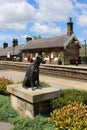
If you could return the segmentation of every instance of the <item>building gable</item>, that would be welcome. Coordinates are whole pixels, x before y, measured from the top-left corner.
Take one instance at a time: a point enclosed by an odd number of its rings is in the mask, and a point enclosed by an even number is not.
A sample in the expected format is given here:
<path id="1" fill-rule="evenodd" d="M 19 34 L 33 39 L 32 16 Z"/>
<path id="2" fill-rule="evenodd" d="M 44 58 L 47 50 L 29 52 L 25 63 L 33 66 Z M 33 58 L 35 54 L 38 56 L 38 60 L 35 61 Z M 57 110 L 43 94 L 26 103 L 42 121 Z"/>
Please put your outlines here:
<path id="1" fill-rule="evenodd" d="M 66 49 L 66 48 L 70 43 L 75 45 L 75 41 L 77 40 L 80 47 L 80 42 L 79 41 L 75 35 L 76 34 L 72 34 L 69 38 L 64 45 L 64 49 Z"/>

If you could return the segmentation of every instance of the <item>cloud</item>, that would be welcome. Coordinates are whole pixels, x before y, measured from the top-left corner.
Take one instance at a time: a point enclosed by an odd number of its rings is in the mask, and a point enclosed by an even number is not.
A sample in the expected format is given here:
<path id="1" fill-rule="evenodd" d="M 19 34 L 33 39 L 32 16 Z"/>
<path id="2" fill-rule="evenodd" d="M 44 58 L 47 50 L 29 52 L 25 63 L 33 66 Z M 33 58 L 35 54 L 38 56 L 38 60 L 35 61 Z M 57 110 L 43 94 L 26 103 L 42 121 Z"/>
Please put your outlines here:
<path id="1" fill-rule="evenodd" d="M 27 34 L 29 33 L 31 35 L 32 31 L 34 34 L 34 32 L 38 34 L 46 34 L 47 36 L 50 34 L 55 35 L 59 35 L 64 34 L 66 30 L 65 31 L 64 25 L 62 26 L 68 19 L 70 17 L 74 18 L 75 22 L 77 22 L 78 25 L 87 27 L 87 4 L 78 2 L 78 0 L 31 0 L 30 4 L 29 1 L 30 0 L 0 0 L 0 27 L 1 31 L 6 30 L 10 31 L 11 33 L 11 29 L 15 33 L 16 30 L 17 31 L 16 34 L 17 37 L 17 33 L 21 38 L 24 38 L 20 36 L 23 34 Z M 6 40 L 6 36 L 2 38 Z M 8 38 L 10 39 L 9 35 Z M 62 24 L 59 23 L 61 22 Z M 20 34 L 18 33 L 21 32 Z M 30 32 L 28 32 L 29 30 Z"/>
<path id="2" fill-rule="evenodd" d="M 0 47 L 3 47 L 3 43 L 9 41 L 10 40 L 11 42 L 13 37 L 11 35 L 7 34 L 0 34 Z M 4 40 L 3 41 L 3 39 L 4 39 Z"/>
<path id="3" fill-rule="evenodd" d="M 84 30 L 83 32 L 86 36 L 87 34 L 87 30 Z"/>
<path id="4" fill-rule="evenodd" d="M 77 17 L 77 21 L 80 26 L 87 26 L 87 4 L 84 5 L 84 3 L 81 8 L 80 12 Z"/>
<path id="5" fill-rule="evenodd" d="M 3 1 L 1 0 L 0 3 L 0 28 L 5 29 L 6 27 L 6 29 L 10 28 L 8 29 L 22 30 L 26 29 L 26 26 L 29 21 L 31 22 L 33 19 L 34 13 L 35 15 L 35 10 L 33 6 L 28 3 L 24 0 L 14 0 L 16 1 L 10 0 L 5 0 L 7 1 L 3 0 Z"/>
<path id="6" fill-rule="evenodd" d="M 83 14 L 85 15 L 79 15 L 77 19 L 79 25 L 83 26 L 87 26 L 87 15 Z"/>
<path id="7" fill-rule="evenodd" d="M 6 41 L 9 39 L 12 40 L 12 36 L 8 34 L 8 35 L 1 34 L 3 35 L 1 35 L 0 33 L 0 41 L 3 41 L 3 38 L 5 42 Z"/>
<path id="8" fill-rule="evenodd" d="M 74 1 L 75 3 L 75 10 L 77 11 L 76 20 L 78 25 L 83 26 L 87 26 L 87 4 L 83 3 L 85 2 L 81 3 L 76 0 Z"/>
<path id="9" fill-rule="evenodd" d="M 85 18 L 86 16 L 87 4 L 82 4 L 80 3 L 76 0 L 44 0 L 35 0 L 36 4 L 38 5 L 36 9 L 33 5 L 32 5 L 26 0 L 0 0 L 0 28 L 9 29 L 21 30 L 25 30 L 26 28 L 28 23 L 35 22 L 40 22 L 38 23 L 45 22 L 55 22 L 66 21 L 66 19 L 72 15 L 73 16 L 77 15 L 78 13 L 78 20 L 81 25 L 81 20 L 82 16 L 79 15 L 77 9 L 80 9 L 83 14 L 82 14 Z"/>
<path id="10" fill-rule="evenodd" d="M 49 21 L 47 22 L 52 21 L 65 21 L 66 19 L 69 15 L 74 13 L 74 7 L 72 1 L 68 0 L 52 0 L 54 1 L 50 0 L 46 1 L 48 0 L 36 0 L 36 2 L 37 2 L 39 7 L 37 11 L 36 17 L 37 21 Z"/>
<path id="11" fill-rule="evenodd" d="M 36 4 L 38 5 L 37 8 L 29 3 L 29 1 L 25 0 L 0 0 L 0 28 L 2 29 L 6 29 L 21 30 L 25 30 L 27 29 L 27 25 L 33 22 L 33 23 L 35 22 L 40 23 L 40 24 L 44 22 L 51 23 L 55 22 L 66 21 L 67 18 L 72 15 L 72 16 L 76 13 L 75 10 L 74 6 L 72 1 L 76 1 L 74 0 L 53 0 L 55 1 L 49 0 L 35 0 Z"/>
<path id="12" fill-rule="evenodd" d="M 55 34 L 59 35 L 62 34 L 62 30 L 61 27 L 56 26 L 56 24 L 52 23 L 45 24 L 35 23 L 33 27 L 32 26 L 30 30 L 38 33 L 39 34 L 54 34 L 57 35 Z"/>
<path id="13" fill-rule="evenodd" d="M 24 34 L 25 35 L 21 35 L 22 40 L 23 39 L 26 39 L 26 37 L 31 37 L 31 36 Z"/>
<path id="14" fill-rule="evenodd" d="M 65 33 L 65 29 L 62 27 L 63 28 L 59 27 L 58 23 L 56 26 L 56 21 L 57 23 L 60 22 L 67 22 L 65 21 L 69 18 L 68 17 L 72 16 L 72 17 L 76 15 L 77 12 L 76 12 L 74 7 L 73 0 L 53 0 L 55 1 L 50 0 L 46 1 L 48 0 L 34 0 L 37 2 L 38 6 L 38 8 L 36 10 L 35 20 L 35 24 L 30 28 L 30 31 L 37 32 L 35 33 L 42 34 L 47 34 L 47 35 L 51 34 L 56 35 L 60 35 Z"/>
<path id="15" fill-rule="evenodd" d="M 75 1 L 73 0 L 75 7 L 75 8 L 84 10 L 85 9 L 87 8 L 87 3 L 86 5 L 83 0 L 83 3 L 81 3 L 76 0 Z"/>

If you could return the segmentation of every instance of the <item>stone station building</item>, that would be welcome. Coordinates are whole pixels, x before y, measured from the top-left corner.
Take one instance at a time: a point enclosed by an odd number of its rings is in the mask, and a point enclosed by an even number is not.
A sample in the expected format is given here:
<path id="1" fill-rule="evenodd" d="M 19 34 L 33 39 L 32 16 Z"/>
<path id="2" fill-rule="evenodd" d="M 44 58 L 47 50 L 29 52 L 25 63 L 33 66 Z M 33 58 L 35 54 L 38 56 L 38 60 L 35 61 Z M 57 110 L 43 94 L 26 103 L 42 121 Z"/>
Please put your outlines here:
<path id="1" fill-rule="evenodd" d="M 38 53 L 40 55 L 46 60 L 46 63 L 51 64 L 51 63 L 54 64 L 58 64 L 58 59 L 60 59 L 63 65 L 64 64 L 76 64 L 77 61 L 78 63 L 79 57 L 79 49 L 80 47 L 79 42 L 73 31 L 73 23 L 71 18 L 70 17 L 67 23 L 67 34 L 59 36 L 52 37 L 39 39 L 35 40 L 34 41 L 31 37 L 27 37 L 26 44 L 23 45 L 21 49 L 23 56 L 23 61 L 26 61 L 27 58 L 30 62 L 31 57 L 32 58 L 34 59 L 36 54 Z"/>

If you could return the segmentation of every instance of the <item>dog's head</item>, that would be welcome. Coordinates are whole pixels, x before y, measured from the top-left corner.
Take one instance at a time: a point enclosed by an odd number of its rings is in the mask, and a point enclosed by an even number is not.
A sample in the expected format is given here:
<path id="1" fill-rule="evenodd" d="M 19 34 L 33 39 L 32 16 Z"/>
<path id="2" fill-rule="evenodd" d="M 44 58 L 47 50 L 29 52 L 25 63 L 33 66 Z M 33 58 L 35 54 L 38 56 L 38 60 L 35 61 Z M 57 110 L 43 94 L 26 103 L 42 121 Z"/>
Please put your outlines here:
<path id="1" fill-rule="evenodd" d="M 45 61 L 42 57 L 38 56 L 37 56 L 35 60 L 35 63 L 39 65 L 41 64 L 39 63 L 45 63 Z"/>

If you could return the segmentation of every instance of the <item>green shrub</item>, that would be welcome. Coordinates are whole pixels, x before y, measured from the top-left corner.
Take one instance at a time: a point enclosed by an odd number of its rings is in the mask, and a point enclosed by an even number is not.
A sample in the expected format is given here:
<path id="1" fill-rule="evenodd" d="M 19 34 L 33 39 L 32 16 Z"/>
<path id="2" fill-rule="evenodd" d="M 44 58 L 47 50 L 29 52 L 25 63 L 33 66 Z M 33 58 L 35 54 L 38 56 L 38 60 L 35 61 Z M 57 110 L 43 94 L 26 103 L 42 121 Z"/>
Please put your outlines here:
<path id="1" fill-rule="evenodd" d="M 36 116 L 34 119 L 30 119 L 27 117 L 17 117 L 14 119 L 10 121 L 14 124 L 14 128 L 10 129 L 13 130 L 55 130 L 55 129 L 54 125 L 50 122 L 49 118 L 41 116 L 42 115 L 40 115 Z"/>
<path id="2" fill-rule="evenodd" d="M 67 104 L 69 101 L 74 102 L 75 102 L 75 101 L 79 103 L 82 102 L 85 104 L 87 104 L 87 91 L 74 89 L 63 89 L 61 90 L 60 91 L 60 97 L 56 98 L 51 100 L 52 108 L 55 109 L 62 107 L 66 105 L 67 105 Z"/>
<path id="3" fill-rule="evenodd" d="M 62 61 L 61 58 L 58 58 L 58 65 L 62 65 Z"/>
<path id="4" fill-rule="evenodd" d="M 8 79 L 4 77 L 0 78 L 0 94 L 8 95 L 9 94 L 6 89 L 6 85 L 12 84 L 13 82 L 13 81 Z"/>
<path id="5" fill-rule="evenodd" d="M 73 103 L 74 102 L 70 103 L 66 106 L 63 107 L 59 109 L 54 110 L 52 114 L 51 112 L 51 121 L 54 125 L 55 123 L 56 130 L 87 130 L 87 105 L 81 104 L 83 103 L 77 103 L 75 102 Z"/>
<path id="6" fill-rule="evenodd" d="M 15 110 L 13 109 L 12 108 L 10 104 L 10 97 L 8 96 L 0 95 L 0 121 L 7 121 L 10 119 L 8 118 L 13 118 L 17 116 L 17 114 Z"/>

